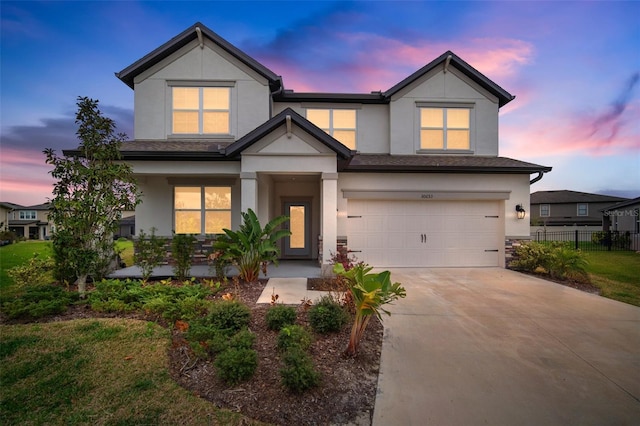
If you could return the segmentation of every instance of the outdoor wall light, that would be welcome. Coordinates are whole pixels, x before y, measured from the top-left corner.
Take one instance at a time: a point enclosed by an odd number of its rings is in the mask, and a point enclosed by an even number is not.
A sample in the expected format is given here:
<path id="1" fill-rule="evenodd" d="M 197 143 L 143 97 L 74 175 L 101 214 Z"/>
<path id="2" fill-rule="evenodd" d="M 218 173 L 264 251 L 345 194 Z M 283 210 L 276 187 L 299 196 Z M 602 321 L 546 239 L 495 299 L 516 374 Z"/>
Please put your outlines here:
<path id="1" fill-rule="evenodd" d="M 517 218 L 520 219 L 524 219 L 526 214 L 526 210 L 523 208 L 521 204 L 517 204 L 519 205 L 516 205 L 515 209 L 517 213 Z"/>

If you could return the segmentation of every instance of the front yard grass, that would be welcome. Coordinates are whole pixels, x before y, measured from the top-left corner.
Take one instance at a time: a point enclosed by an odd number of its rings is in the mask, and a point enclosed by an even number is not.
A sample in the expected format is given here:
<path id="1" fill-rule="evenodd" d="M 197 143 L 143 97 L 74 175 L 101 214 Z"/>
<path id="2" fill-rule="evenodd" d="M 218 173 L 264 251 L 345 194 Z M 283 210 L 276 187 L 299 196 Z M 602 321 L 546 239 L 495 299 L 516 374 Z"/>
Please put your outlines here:
<path id="1" fill-rule="evenodd" d="M 0 326 L 0 424 L 122 424 L 172 424 L 198 425 L 221 424 L 253 424 L 239 414 L 215 408 L 211 403 L 199 398 L 181 387 L 170 377 L 167 365 L 167 350 L 170 343 L 170 332 L 154 323 L 127 319 L 84 319 L 52 323 Z"/>
<path id="2" fill-rule="evenodd" d="M 13 267 L 24 264 L 36 254 L 44 258 L 52 256 L 51 242 L 47 241 L 29 240 L 27 241 L 17 242 L 6 246 L 0 247 L 0 291 L 6 290 L 13 285 L 13 280 L 8 276 L 7 271 Z"/>
<path id="3" fill-rule="evenodd" d="M 587 269 L 592 283 L 600 288 L 602 296 L 634 305 L 640 306 L 640 253 L 628 251 L 613 251 L 609 252 L 584 252 L 589 263 Z"/>

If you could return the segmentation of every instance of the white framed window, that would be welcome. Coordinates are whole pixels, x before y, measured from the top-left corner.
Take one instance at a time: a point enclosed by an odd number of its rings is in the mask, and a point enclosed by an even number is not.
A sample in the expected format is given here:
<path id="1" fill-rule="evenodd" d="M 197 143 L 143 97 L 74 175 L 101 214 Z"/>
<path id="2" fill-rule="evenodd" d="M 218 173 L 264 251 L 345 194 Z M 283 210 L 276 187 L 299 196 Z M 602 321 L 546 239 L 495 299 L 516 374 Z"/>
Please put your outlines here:
<path id="1" fill-rule="evenodd" d="M 22 220 L 34 220 L 37 218 L 37 214 L 36 211 L 19 211 L 19 219 Z"/>
<path id="2" fill-rule="evenodd" d="M 549 217 L 550 215 L 550 205 L 548 204 L 540 204 L 540 216 L 543 217 Z"/>
<path id="3" fill-rule="evenodd" d="M 577 216 L 588 216 L 588 204 L 584 203 L 578 203 L 577 206 Z"/>
<path id="4" fill-rule="evenodd" d="M 225 186 L 174 186 L 174 229 L 176 234 L 221 234 L 225 228 L 231 229 L 231 187 Z"/>
<path id="5" fill-rule="evenodd" d="M 449 151 L 462 150 L 467 151 L 471 149 L 471 108 L 463 107 L 420 106 L 419 109 L 419 150 L 445 150 Z"/>
<path id="6" fill-rule="evenodd" d="M 310 108 L 306 110 L 307 119 L 339 141 L 344 145 L 353 150 L 356 149 L 356 109 L 314 109 Z"/>
<path id="7" fill-rule="evenodd" d="M 230 134 L 230 119 L 231 87 L 207 87 L 173 86 L 171 92 L 172 134 Z"/>

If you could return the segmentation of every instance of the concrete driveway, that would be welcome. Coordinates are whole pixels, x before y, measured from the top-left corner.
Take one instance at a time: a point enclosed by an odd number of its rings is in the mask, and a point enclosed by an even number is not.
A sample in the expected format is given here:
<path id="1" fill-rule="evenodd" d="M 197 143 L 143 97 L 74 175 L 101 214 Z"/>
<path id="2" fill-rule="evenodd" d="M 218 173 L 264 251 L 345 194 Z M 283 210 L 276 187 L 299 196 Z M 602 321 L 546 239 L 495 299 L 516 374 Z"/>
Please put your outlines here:
<path id="1" fill-rule="evenodd" d="M 404 284 L 408 296 L 391 307 L 392 316 L 383 318 L 385 329 L 380 372 L 373 425 L 640 425 L 640 308 L 614 301 L 504 269 L 494 268 L 465 269 L 392 269 L 392 279 Z"/>

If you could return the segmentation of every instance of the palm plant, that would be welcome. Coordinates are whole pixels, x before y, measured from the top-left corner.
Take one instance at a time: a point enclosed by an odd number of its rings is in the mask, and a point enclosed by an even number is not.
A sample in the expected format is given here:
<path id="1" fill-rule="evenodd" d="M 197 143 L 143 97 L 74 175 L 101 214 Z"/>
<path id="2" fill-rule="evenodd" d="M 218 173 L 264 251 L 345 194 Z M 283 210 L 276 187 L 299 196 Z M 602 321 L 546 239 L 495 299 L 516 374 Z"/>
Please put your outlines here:
<path id="1" fill-rule="evenodd" d="M 349 289 L 355 305 L 355 317 L 345 355 L 353 357 L 357 355 L 359 345 L 370 319 L 374 314 L 382 321 L 381 313 L 390 314 L 383 306 L 400 298 L 406 297 L 406 289 L 399 283 L 392 283 L 389 270 L 378 273 L 370 273 L 373 267 L 359 262 L 351 270 L 346 270 L 340 262 L 334 265 L 334 273 L 344 277 L 349 282 Z"/>
<path id="2" fill-rule="evenodd" d="M 250 209 L 242 214 L 243 222 L 238 231 L 223 229 L 224 234 L 218 237 L 213 247 L 223 253 L 223 257 L 231 261 L 239 269 L 239 278 L 249 282 L 257 281 L 261 268 L 266 275 L 267 263 L 272 262 L 276 264 L 280 251 L 277 244 L 278 239 L 291 235 L 290 231 L 276 228 L 290 218 L 286 216 L 278 216 L 262 227 L 254 211 Z"/>

